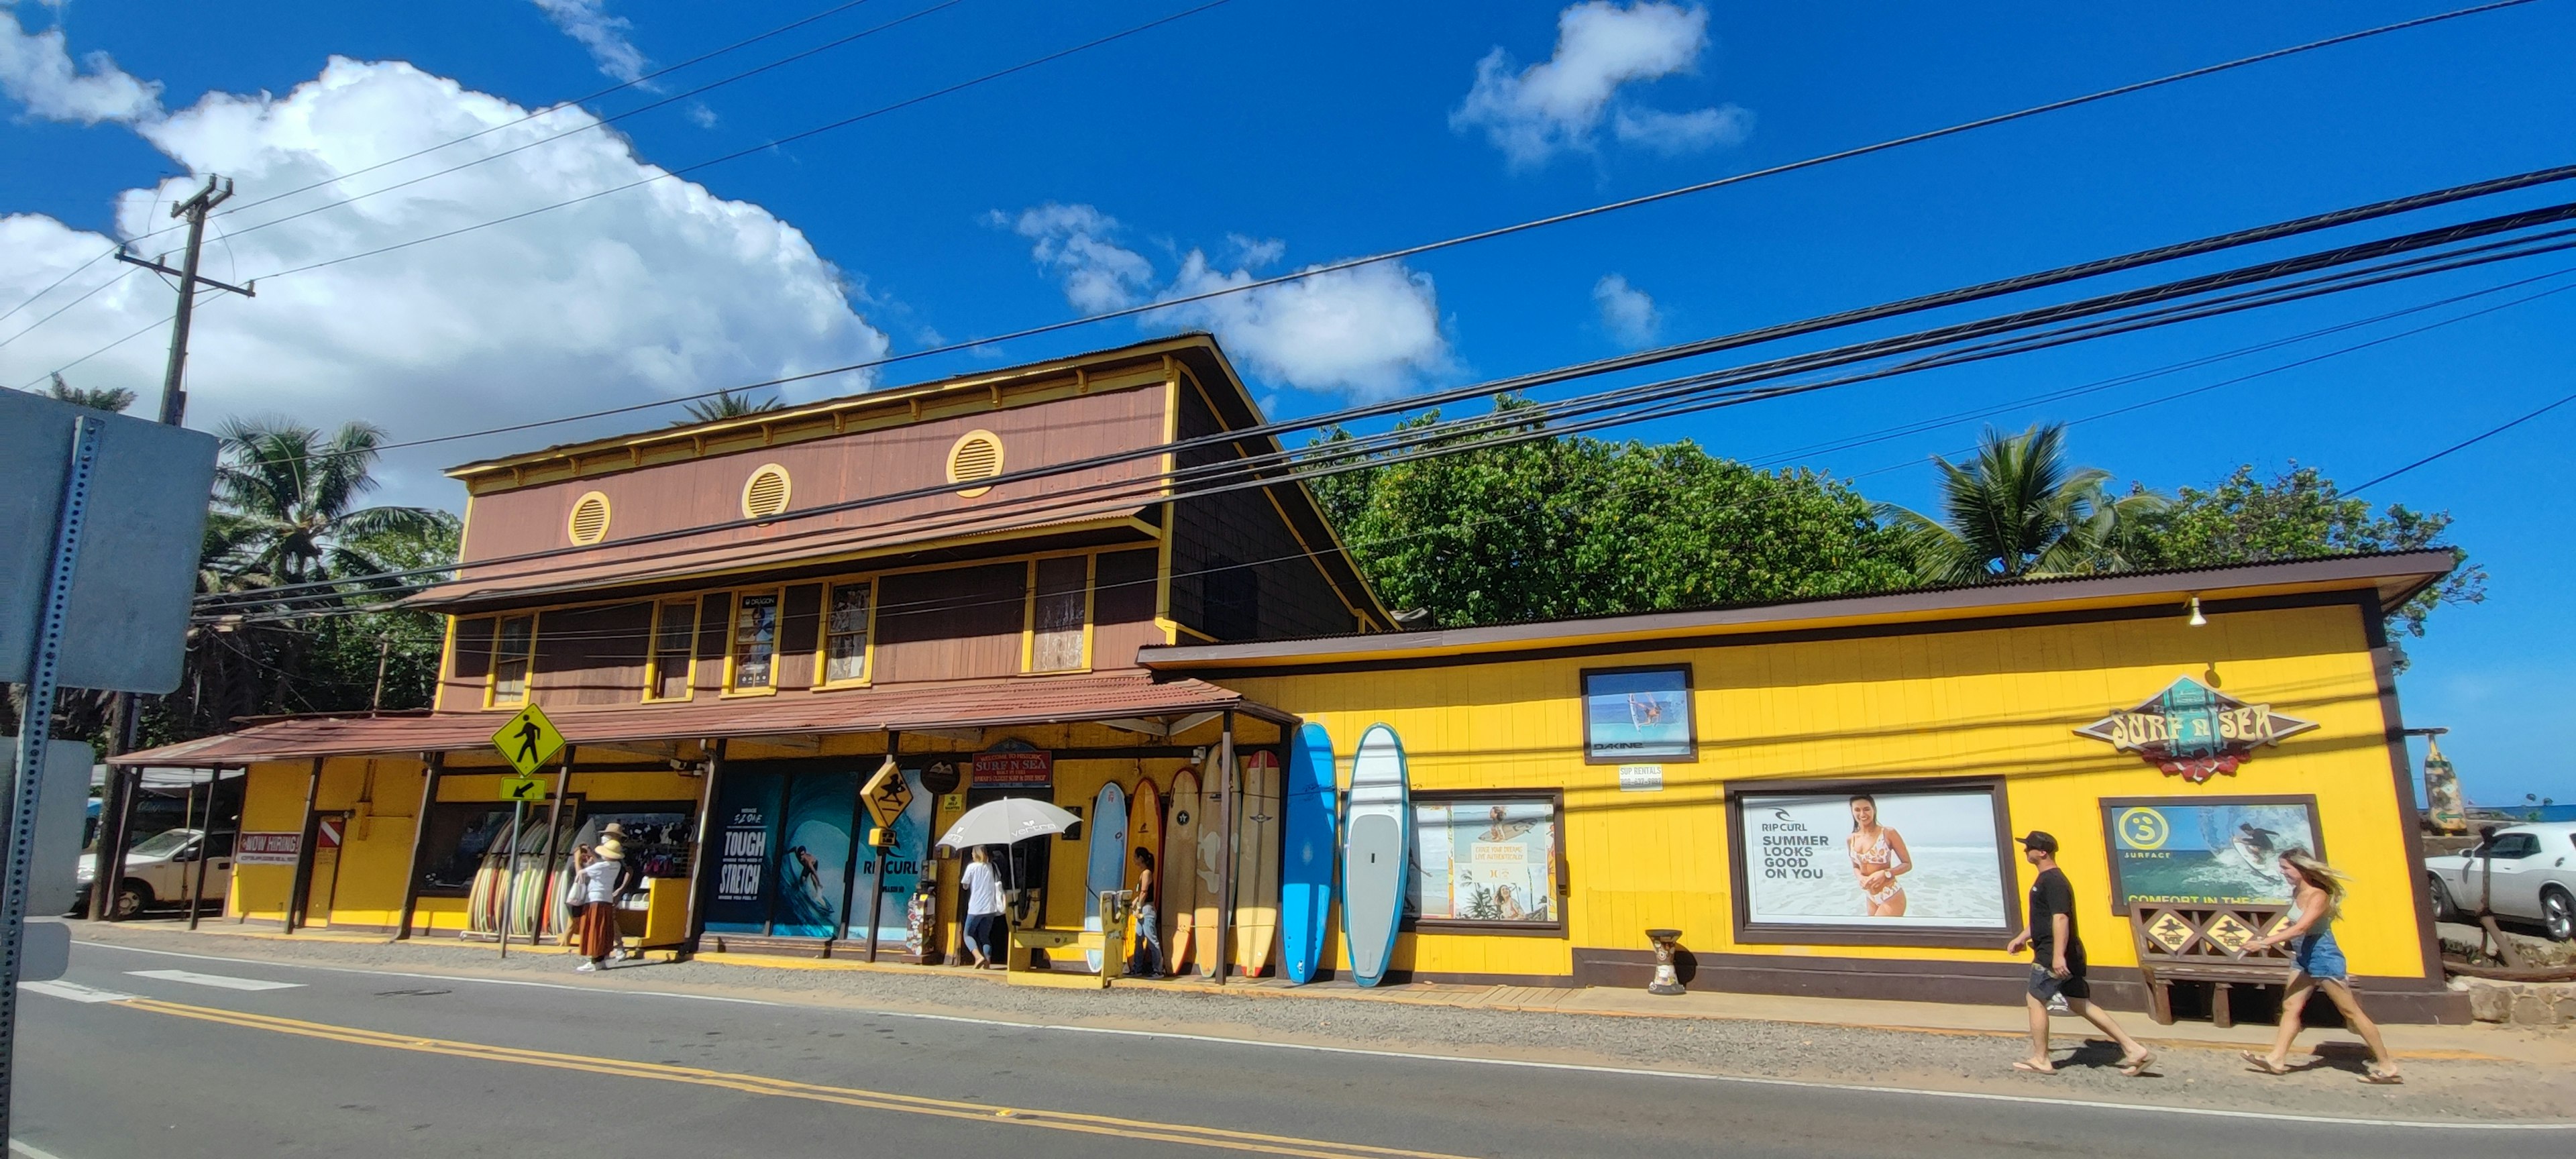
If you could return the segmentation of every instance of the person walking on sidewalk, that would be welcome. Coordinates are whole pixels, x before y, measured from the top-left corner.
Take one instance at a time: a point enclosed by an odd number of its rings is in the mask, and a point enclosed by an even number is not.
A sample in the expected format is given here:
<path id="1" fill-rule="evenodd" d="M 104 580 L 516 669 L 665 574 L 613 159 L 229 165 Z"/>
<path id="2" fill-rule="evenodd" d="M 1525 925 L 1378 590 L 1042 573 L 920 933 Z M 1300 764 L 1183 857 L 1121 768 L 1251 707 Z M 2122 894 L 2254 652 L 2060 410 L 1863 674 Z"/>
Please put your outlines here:
<path id="1" fill-rule="evenodd" d="M 2245 943 L 2245 950 L 2260 950 L 2286 944 L 2292 945 L 2292 963 L 2274 1047 L 2268 1054 L 2244 1051 L 2241 1056 L 2256 1069 L 2275 1076 L 2288 1073 L 2287 1058 L 2302 1027 L 2302 1013 L 2310 997 L 2322 987 L 2349 1027 L 2363 1038 L 2374 1058 L 2361 1081 L 2390 1086 L 2403 1080 L 2375 1022 L 2363 1011 L 2351 989 L 2347 963 L 2331 931 L 2345 893 L 2344 876 L 2302 848 L 2292 847 L 2279 855 L 2278 865 L 2285 880 L 2296 889 L 2288 926 Z"/>
<path id="2" fill-rule="evenodd" d="M 612 904 L 620 903 L 626 898 L 646 889 L 642 857 L 626 855 L 621 862 L 622 867 L 615 885 Z M 634 956 L 627 948 L 621 927 L 613 920 L 610 924 L 611 949 L 607 960 L 622 961 Z M 632 841 L 621 822 L 611 821 L 601 831 L 602 838 L 617 842 L 622 850 Z"/>
<path id="3" fill-rule="evenodd" d="M 2005 948 L 2009 954 L 2029 944 L 2034 956 L 2026 994 L 2031 1040 L 2031 1055 L 2012 1064 L 2015 1070 L 2044 1074 L 2056 1073 L 2050 1047 L 2050 1002 L 2061 996 L 2072 1011 L 2115 1040 L 2123 1052 L 2117 1066 L 2123 1076 L 2138 1077 L 2156 1056 L 2126 1032 L 2107 1013 L 2091 1001 L 2084 949 L 2076 925 L 2073 888 L 2055 860 L 2059 842 L 2045 831 L 2034 830 L 2019 839 L 2026 859 L 2039 873 L 2028 894 L 2026 927 Z"/>
<path id="4" fill-rule="evenodd" d="M 977 846 L 971 850 L 971 860 L 962 873 L 961 890 L 965 896 L 964 942 L 972 958 L 973 969 L 994 969 L 993 955 L 996 951 L 996 931 L 1002 923 L 1004 900 L 1000 878 L 991 863 L 987 847 Z"/>
<path id="5" fill-rule="evenodd" d="M 574 943 L 588 959 L 575 969 L 579 972 L 594 972 L 603 968 L 609 953 L 616 945 L 618 938 L 615 903 L 616 886 L 624 866 L 622 844 L 611 837 L 600 842 L 594 858 L 582 866 L 576 878 L 575 894 L 570 900 L 580 902 L 574 929 Z"/>
<path id="6" fill-rule="evenodd" d="M 1135 949 L 1127 965 L 1127 974 L 1134 977 L 1157 978 L 1164 977 L 1163 943 L 1159 928 L 1159 908 L 1155 902 L 1159 882 L 1153 852 L 1139 846 L 1132 851 L 1138 870 L 1134 892 L 1135 906 L 1132 917 Z"/>

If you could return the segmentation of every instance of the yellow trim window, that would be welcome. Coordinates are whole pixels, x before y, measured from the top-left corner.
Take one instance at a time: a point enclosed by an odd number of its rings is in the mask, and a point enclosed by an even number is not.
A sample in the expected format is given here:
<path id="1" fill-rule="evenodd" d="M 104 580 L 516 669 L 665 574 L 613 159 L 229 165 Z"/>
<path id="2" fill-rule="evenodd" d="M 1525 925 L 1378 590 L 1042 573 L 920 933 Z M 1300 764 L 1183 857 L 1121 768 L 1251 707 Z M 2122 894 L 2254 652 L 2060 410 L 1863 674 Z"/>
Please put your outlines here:
<path id="1" fill-rule="evenodd" d="M 1076 671 L 1085 667 L 1090 588 L 1090 556 L 1070 556 L 1036 560 L 1034 595 L 1030 605 L 1028 672 Z"/>
<path id="2" fill-rule="evenodd" d="M 690 698 L 699 602 L 694 596 L 660 601 L 657 605 L 655 626 L 647 680 L 646 698 L 656 700 L 681 700 Z"/>
<path id="3" fill-rule="evenodd" d="M 874 606 L 872 582 L 863 581 L 830 586 L 823 633 L 823 663 L 820 682 L 827 685 L 859 683 L 868 680 L 868 654 Z"/>
<path id="4" fill-rule="evenodd" d="M 527 699 L 535 638 L 535 615 L 504 616 L 496 622 L 489 702 L 495 706 L 523 704 Z"/>
<path id="5" fill-rule="evenodd" d="M 766 690 L 775 687 L 775 658 L 781 606 L 781 593 L 773 591 L 742 594 L 737 600 L 731 637 L 728 690 L 736 692 Z"/>

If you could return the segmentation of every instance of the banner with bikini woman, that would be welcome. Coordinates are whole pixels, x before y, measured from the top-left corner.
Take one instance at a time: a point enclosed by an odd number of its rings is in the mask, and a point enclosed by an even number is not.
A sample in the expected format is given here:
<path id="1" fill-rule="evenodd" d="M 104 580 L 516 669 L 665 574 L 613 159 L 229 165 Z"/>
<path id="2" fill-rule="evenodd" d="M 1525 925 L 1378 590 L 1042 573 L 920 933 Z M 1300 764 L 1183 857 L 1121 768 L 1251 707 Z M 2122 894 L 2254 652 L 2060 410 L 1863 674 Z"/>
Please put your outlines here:
<path id="1" fill-rule="evenodd" d="M 1738 828 L 1736 857 L 1742 925 L 1830 926 L 1884 929 L 2007 930 L 2010 920 L 1997 790 L 1987 786 L 1905 787 L 1879 784 L 1861 784 L 1830 790 L 1732 795 Z"/>

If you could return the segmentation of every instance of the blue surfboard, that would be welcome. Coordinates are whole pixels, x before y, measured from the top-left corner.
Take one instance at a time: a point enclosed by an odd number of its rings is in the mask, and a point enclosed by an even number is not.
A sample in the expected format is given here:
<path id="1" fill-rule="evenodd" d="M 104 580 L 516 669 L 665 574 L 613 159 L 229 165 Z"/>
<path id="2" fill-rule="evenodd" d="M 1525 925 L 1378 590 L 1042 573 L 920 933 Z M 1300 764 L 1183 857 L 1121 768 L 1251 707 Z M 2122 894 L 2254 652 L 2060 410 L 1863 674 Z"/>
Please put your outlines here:
<path id="1" fill-rule="evenodd" d="M 1344 940 L 1358 984 L 1377 986 L 1389 970 L 1400 924 L 1412 843 L 1412 816 L 1404 751 L 1395 731 L 1383 724 L 1374 724 L 1363 735 L 1356 750 L 1343 839 L 1342 902 Z"/>
<path id="2" fill-rule="evenodd" d="M 1292 735 L 1285 778 L 1280 922 L 1285 977 L 1296 985 L 1310 982 L 1321 967 L 1333 894 L 1335 847 L 1335 769 L 1330 736 L 1321 725 L 1308 723 Z"/>
<path id="3" fill-rule="evenodd" d="M 1099 902 L 1100 892 L 1124 889 L 1128 844 L 1127 798 L 1123 787 L 1113 781 L 1103 786 L 1095 798 L 1090 824 L 1084 898 L 1084 931 L 1099 934 L 1104 929 Z M 1104 953 L 1095 950 L 1085 952 L 1085 963 L 1094 974 L 1103 970 Z"/>

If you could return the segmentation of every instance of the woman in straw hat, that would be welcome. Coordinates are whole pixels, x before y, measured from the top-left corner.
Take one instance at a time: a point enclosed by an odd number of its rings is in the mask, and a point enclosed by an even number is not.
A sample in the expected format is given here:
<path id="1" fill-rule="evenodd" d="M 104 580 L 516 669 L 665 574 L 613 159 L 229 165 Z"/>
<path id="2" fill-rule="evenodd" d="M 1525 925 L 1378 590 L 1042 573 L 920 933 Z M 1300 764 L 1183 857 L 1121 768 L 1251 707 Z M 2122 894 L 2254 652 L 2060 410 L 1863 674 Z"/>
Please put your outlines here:
<path id="1" fill-rule="evenodd" d="M 2386 1085 L 2403 1081 L 2377 1026 L 2362 1009 L 2351 989 L 2347 963 L 2331 932 L 2345 892 L 2343 875 L 2304 849 L 2293 847 L 2281 853 L 2278 864 L 2283 877 L 2296 891 L 2289 925 L 2245 943 L 2246 951 L 2291 945 L 2293 968 L 2287 984 L 2275 1044 L 2270 1053 L 2240 1052 L 2248 1063 L 2267 1074 L 2285 1074 L 2292 1043 L 2302 1028 L 2301 1015 L 2310 996 L 2320 987 L 2341 1012 L 2347 1025 L 2364 1039 L 2373 1057 L 2361 1081 Z"/>
<path id="2" fill-rule="evenodd" d="M 597 847 L 595 858 L 579 869 L 572 901 L 580 902 L 573 931 L 574 943 L 589 959 L 575 969 L 580 972 L 593 972 L 602 968 L 609 953 L 618 943 L 615 903 L 617 883 L 624 869 L 624 851 L 621 842 L 612 837 L 603 839 Z"/>

